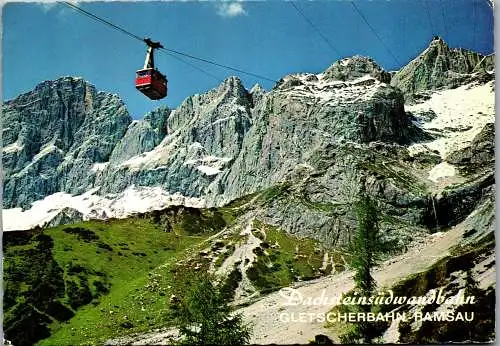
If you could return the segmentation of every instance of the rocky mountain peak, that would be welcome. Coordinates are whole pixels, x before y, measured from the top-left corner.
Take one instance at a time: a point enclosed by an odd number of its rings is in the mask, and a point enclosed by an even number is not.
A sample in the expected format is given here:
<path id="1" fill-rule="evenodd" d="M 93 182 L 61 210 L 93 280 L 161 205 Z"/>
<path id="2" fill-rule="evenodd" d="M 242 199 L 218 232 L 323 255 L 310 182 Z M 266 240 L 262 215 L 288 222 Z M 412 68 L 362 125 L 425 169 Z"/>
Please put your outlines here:
<path id="1" fill-rule="evenodd" d="M 235 76 L 229 76 L 218 86 L 218 90 L 219 88 L 226 89 L 226 88 L 233 89 L 238 89 L 238 90 L 242 88 L 245 89 L 243 85 L 243 83 L 239 77 Z"/>
<path id="2" fill-rule="evenodd" d="M 261 85 L 257 84 L 256 84 L 250 89 L 249 93 L 251 97 L 253 105 L 254 106 L 263 99 L 264 96 L 266 92 L 262 87 Z"/>
<path id="3" fill-rule="evenodd" d="M 486 72 L 494 69 L 494 55 L 485 56 L 475 52 L 462 48 L 450 48 L 446 42 L 441 38 L 437 36 L 432 39 L 429 45 L 420 55 L 405 66 L 394 75 L 391 81 L 391 85 L 395 86 L 402 90 L 408 99 L 412 99 L 414 94 L 426 90 L 436 90 L 442 88 L 453 88 L 468 83 L 475 79 L 485 81 L 493 79 L 493 73 Z"/>
<path id="4" fill-rule="evenodd" d="M 175 111 L 171 112 L 168 118 L 168 126 L 169 132 L 173 132 L 192 123 L 196 119 L 199 127 L 205 126 L 229 115 L 228 113 L 234 113 L 240 111 L 246 113 L 252 107 L 252 100 L 251 96 L 244 86 L 242 82 L 238 77 L 230 76 L 215 88 L 205 93 L 191 96 L 185 99 Z"/>
<path id="5" fill-rule="evenodd" d="M 240 78 L 234 76 L 230 76 L 223 81 L 220 85 L 215 88 L 214 92 L 216 96 L 214 97 L 222 97 L 225 102 L 230 98 L 234 98 L 237 103 L 245 104 L 248 98 L 248 92 L 244 86 Z"/>
<path id="6" fill-rule="evenodd" d="M 265 92 L 265 91 L 261 85 L 257 83 L 258 84 L 256 84 L 250 89 L 250 93 L 252 94 L 257 93 L 261 93 Z"/>
<path id="7" fill-rule="evenodd" d="M 332 80 L 349 81 L 368 75 L 384 83 L 390 83 L 390 74 L 382 69 L 372 58 L 357 55 L 352 57 L 345 58 L 336 62 L 323 73 L 323 79 Z"/>
<path id="8" fill-rule="evenodd" d="M 151 150 L 161 142 L 168 133 L 167 120 L 171 112 L 170 108 L 166 106 L 161 106 L 147 113 L 142 120 L 134 120 L 129 126 L 125 134 L 116 145 L 111 154 L 109 161 L 112 165 L 118 164 L 129 159 L 130 158 Z"/>
<path id="9" fill-rule="evenodd" d="M 444 47 L 448 48 L 448 46 L 444 40 L 439 36 L 434 36 L 431 41 L 429 46 L 431 47 L 435 46 L 440 47 Z"/>
<path id="10" fill-rule="evenodd" d="M 67 76 L 52 80 L 43 81 L 36 85 L 34 89 L 28 92 L 24 93 L 13 99 L 5 102 L 4 106 L 10 109 L 30 109 L 34 110 L 42 105 L 58 100 L 63 100 L 71 98 L 72 101 L 86 98 L 93 100 L 96 93 L 95 88 L 80 77 L 71 77 Z M 88 106 L 92 106 L 90 103 Z"/>
<path id="11" fill-rule="evenodd" d="M 264 88 L 259 84 L 256 84 L 250 89 L 249 94 L 253 96 L 252 97 L 253 99 L 262 97 L 266 92 Z"/>
<path id="12" fill-rule="evenodd" d="M 147 113 L 144 117 L 143 119 L 146 121 L 155 122 L 153 123 L 162 122 L 166 118 L 171 111 L 169 107 L 165 105 L 162 105 L 152 111 Z"/>
<path id="13" fill-rule="evenodd" d="M 53 80 L 49 80 L 43 81 L 37 84 L 33 90 L 33 92 L 39 92 L 44 90 L 48 88 L 53 88 L 55 87 L 63 89 L 73 86 L 89 84 L 83 78 L 75 76 L 63 76 Z"/>
<path id="14" fill-rule="evenodd" d="M 107 161 L 116 143 L 122 136 L 132 120 L 123 103 L 116 95 L 96 91 L 95 87 L 81 78 L 63 77 L 56 80 L 41 82 L 33 91 L 23 94 L 3 105 L 3 119 L 5 126 L 3 130 L 3 164 L 6 174 L 4 193 L 4 207 L 11 205 L 23 205 L 48 194 L 60 191 L 84 191 L 88 184 L 89 175 L 86 169 L 90 169 L 94 163 Z M 66 180 L 66 176 L 73 177 Z"/>

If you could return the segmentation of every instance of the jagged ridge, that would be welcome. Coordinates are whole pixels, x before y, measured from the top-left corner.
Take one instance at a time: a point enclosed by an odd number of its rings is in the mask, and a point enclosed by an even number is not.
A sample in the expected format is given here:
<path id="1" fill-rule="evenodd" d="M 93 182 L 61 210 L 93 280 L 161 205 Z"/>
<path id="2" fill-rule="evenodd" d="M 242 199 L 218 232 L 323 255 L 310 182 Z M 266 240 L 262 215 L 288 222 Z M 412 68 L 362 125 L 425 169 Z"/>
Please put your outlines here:
<path id="1" fill-rule="evenodd" d="M 285 83 L 266 93 L 257 87 L 248 92 L 238 78 L 231 77 L 209 93 L 189 97 L 174 111 L 162 106 L 141 120 L 132 122 L 122 102 L 114 95 L 96 92 L 94 87 L 80 79 L 67 77 L 51 82 L 43 82 L 32 91 L 6 103 L 4 162 L 6 177 L 4 192 L 4 207 L 27 206 L 32 202 L 59 191 L 78 194 L 99 186 L 101 193 L 119 193 L 133 184 L 140 186 L 161 186 L 167 191 L 195 197 L 208 197 L 209 204 L 217 204 L 243 195 L 280 180 L 293 166 L 307 161 L 308 152 L 326 142 L 352 141 L 367 142 L 377 140 L 403 142 L 411 140 L 414 127 L 405 115 L 402 93 L 387 84 L 387 74 L 369 58 L 356 57 L 335 64 L 321 75 L 285 76 Z"/>

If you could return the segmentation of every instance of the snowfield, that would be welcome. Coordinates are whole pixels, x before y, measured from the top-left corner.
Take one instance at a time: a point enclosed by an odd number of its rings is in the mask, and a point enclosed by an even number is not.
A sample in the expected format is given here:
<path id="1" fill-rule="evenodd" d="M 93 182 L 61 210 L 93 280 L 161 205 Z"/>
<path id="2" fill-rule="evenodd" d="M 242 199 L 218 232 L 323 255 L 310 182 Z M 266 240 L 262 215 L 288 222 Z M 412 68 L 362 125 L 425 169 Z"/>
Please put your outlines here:
<path id="1" fill-rule="evenodd" d="M 405 106 L 406 111 L 411 112 L 418 120 L 416 124 L 428 132 L 435 135 L 436 139 L 426 143 L 415 144 L 409 147 L 410 153 L 416 153 L 428 150 L 433 151 L 437 151 L 443 159 L 450 153 L 468 146 L 473 139 L 483 128 L 487 123 L 491 123 L 495 121 L 495 101 L 494 80 L 482 85 L 471 84 L 452 89 L 434 92 L 431 98 L 425 102 L 413 105 Z M 427 122 L 419 116 L 428 111 L 433 111 L 437 117 Z"/>
<path id="2" fill-rule="evenodd" d="M 93 219 L 124 218 L 133 214 L 162 209 L 172 205 L 182 205 L 195 208 L 201 208 L 205 207 L 205 200 L 198 198 L 186 197 L 179 194 L 171 194 L 159 187 L 141 187 L 131 186 L 121 193 L 104 196 L 97 195 L 98 188 L 93 189 L 81 195 L 74 196 L 63 192 L 55 193 L 39 201 L 33 202 L 32 207 L 24 211 L 20 208 L 4 209 L 2 213 L 3 231 L 28 230 L 38 225 L 42 226 L 50 221 L 63 209 L 68 207 L 76 210 L 83 214 L 83 220 Z"/>
<path id="3" fill-rule="evenodd" d="M 331 102 L 333 105 L 344 104 L 351 104 L 372 98 L 381 87 L 385 87 L 388 85 L 381 82 L 368 74 L 360 77 L 353 80 L 347 81 L 332 80 L 325 77 L 324 73 L 316 74 L 305 74 L 292 74 L 285 77 L 284 82 L 292 80 L 299 80 L 301 85 L 293 87 L 280 91 L 288 93 L 292 96 L 300 98 L 309 98 L 321 103 L 327 103 Z"/>
<path id="4" fill-rule="evenodd" d="M 232 159 L 227 157 L 218 157 L 209 155 L 201 158 L 196 159 L 192 159 L 185 161 L 184 165 L 189 166 L 193 166 L 199 171 L 204 174 L 208 176 L 212 176 L 221 173 L 224 168 Z M 201 149 L 205 150 L 204 149 L 200 143 Z"/>
<path id="5" fill-rule="evenodd" d="M 438 153 L 444 161 L 451 152 L 468 147 L 476 135 L 483 129 L 486 124 L 495 122 L 495 101 L 494 80 L 485 84 L 479 85 L 473 83 L 456 88 L 434 92 L 429 100 L 422 103 L 411 105 L 405 105 L 405 110 L 411 112 L 416 118 L 415 124 L 434 136 L 435 139 L 426 143 L 411 144 L 408 148 L 411 156 L 426 151 L 433 151 Z M 428 179 L 436 184 L 446 178 L 455 177 L 457 172 L 454 166 L 446 162 L 441 162 L 429 171 Z M 429 120 L 429 115 L 434 113 L 435 117 Z"/>

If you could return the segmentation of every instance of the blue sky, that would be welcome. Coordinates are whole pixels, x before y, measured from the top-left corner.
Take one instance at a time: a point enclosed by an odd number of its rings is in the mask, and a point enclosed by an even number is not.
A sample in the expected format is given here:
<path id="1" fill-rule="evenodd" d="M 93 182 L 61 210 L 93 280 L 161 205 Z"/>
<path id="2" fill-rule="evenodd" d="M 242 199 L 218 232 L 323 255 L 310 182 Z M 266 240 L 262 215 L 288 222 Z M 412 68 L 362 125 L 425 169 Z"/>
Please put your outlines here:
<path id="1" fill-rule="evenodd" d="M 166 47 L 278 80 L 287 74 L 297 72 L 321 72 L 340 58 L 357 54 L 372 57 L 387 70 L 396 70 L 411 60 L 426 47 L 434 34 L 440 35 L 453 47 L 462 47 L 489 54 L 493 52 L 493 12 L 485 0 L 428 0 L 356 1 L 356 5 L 384 43 L 382 45 L 349 1 L 297 1 L 296 5 L 330 43 L 326 42 L 289 2 L 277 1 L 219 2 L 89 2 L 79 3 L 80 7 L 114 23 L 139 36 L 161 41 Z M 134 89 L 135 71 L 143 66 L 146 46 L 124 34 L 92 20 L 61 4 L 9 3 L 3 7 L 3 93 L 6 100 L 33 89 L 39 82 L 69 75 L 83 77 L 101 90 L 119 94 L 135 119 L 142 118 L 145 113 L 163 104 L 176 108 L 187 96 L 214 88 L 229 75 L 238 75 L 248 89 L 258 82 L 266 89 L 271 89 L 274 83 L 181 57 L 188 62 L 217 77 L 215 79 L 160 51 L 155 58 L 157 67 L 169 78 L 169 97 L 159 101 L 151 101 Z"/>

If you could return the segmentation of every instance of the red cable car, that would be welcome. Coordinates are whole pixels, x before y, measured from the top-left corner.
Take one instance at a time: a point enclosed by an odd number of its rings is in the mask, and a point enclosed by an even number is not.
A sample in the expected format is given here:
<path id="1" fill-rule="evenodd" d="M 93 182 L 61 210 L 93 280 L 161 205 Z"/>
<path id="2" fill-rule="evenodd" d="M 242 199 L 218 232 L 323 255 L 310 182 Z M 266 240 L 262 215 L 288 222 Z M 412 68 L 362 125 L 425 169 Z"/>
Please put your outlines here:
<path id="1" fill-rule="evenodd" d="M 154 67 L 154 49 L 163 48 L 163 46 L 158 42 L 154 42 L 147 38 L 143 41 L 148 45 L 148 49 L 143 69 L 136 71 L 136 75 L 135 84 L 137 89 L 149 98 L 153 100 L 158 100 L 167 96 L 167 85 L 168 81 L 165 75 L 164 75 Z"/>

